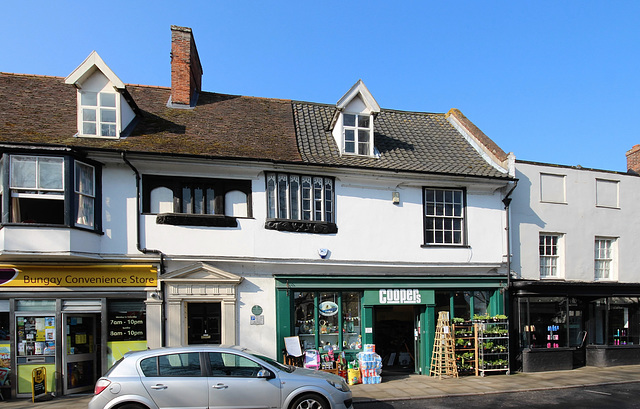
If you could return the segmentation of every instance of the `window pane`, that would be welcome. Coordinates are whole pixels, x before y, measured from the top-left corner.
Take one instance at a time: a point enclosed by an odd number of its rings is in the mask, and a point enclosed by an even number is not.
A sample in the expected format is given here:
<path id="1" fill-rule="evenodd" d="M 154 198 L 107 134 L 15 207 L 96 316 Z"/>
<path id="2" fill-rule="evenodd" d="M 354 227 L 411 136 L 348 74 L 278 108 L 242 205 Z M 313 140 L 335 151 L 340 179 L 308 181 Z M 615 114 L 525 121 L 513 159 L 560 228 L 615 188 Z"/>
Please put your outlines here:
<path id="1" fill-rule="evenodd" d="M 200 188 L 195 188 L 194 191 L 194 213 L 197 214 L 204 214 L 204 193 L 202 189 Z"/>
<path id="2" fill-rule="evenodd" d="M 342 330 L 343 336 L 343 349 L 359 349 L 358 338 L 361 334 L 360 317 L 360 293 L 354 292 L 342 293 L 342 308 L 343 326 Z"/>
<path id="3" fill-rule="evenodd" d="M 356 116 L 352 114 L 343 114 L 343 125 L 346 126 L 355 126 L 355 122 Z"/>
<path id="4" fill-rule="evenodd" d="M 276 193 L 276 187 L 275 174 L 267 174 L 267 202 L 268 200 L 267 208 L 268 206 L 267 212 L 268 212 L 267 216 L 270 218 L 276 218 L 276 210 L 277 206 Z"/>
<path id="5" fill-rule="evenodd" d="M 115 123 L 116 121 L 116 111 L 112 109 L 102 109 L 100 110 L 101 114 L 101 122 Z"/>
<path id="6" fill-rule="evenodd" d="M 46 158 L 42 157 L 38 159 L 38 168 L 39 188 L 53 190 L 62 190 L 64 186 L 63 183 L 63 158 Z"/>
<path id="7" fill-rule="evenodd" d="M 31 157 L 11 156 L 11 187 L 20 188 L 36 188 L 36 157 Z"/>
<path id="8" fill-rule="evenodd" d="M 338 303 L 338 293 L 334 292 L 324 292 L 320 294 L 318 306 L 318 319 L 320 339 L 320 344 L 324 346 L 329 345 L 333 346 L 333 350 L 339 350 L 338 339 L 339 324 L 338 319 L 340 316 L 338 313 L 339 304 Z"/>
<path id="9" fill-rule="evenodd" d="M 82 92 L 81 95 L 81 105 L 88 106 L 97 106 L 97 93 L 93 92 Z"/>
<path id="10" fill-rule="evenodd" d="M 187 213 L 189 214 L 193 212 L 191 189 L 187 187 L 186 187 L 182 189 L 182 213 Z"/>
<path id="11" fill-rule="evenodd" d="M 185 353 L 181 354 L 163 355 L 158 357 L 158 362 L 159 376 L 170 377 L 186 377 L 201 376 L 202 374 L 200 367 L 199 357 L 199 353 Z"/>
<path id="12" fill-rule="evenodd" d="M 116 136 L 116 129 L 115 125 L 103 124 L 101 124 L 101 136 Z"/>
<path id="13" fill-rule="evenodd" d="M 294 316 L 295 334 L 299 336 L 304 349 L 316 348 L 315 337 L 315 318 L 314 293 L 310 292 L 294 292 Z"/>
<path id="14" fill-rule="evenodd" d="M 155 357 L 150 357 L 152 358 L 147 358 L 141 361 L 140 364 L 141 369 L 143 373 L 146 377 L 157 377 L 158 375 L 157 362 L 157 358 Z"/>
<path id="15" fill-rule="evenodd" d="M 92 227 L 94 226 L 94 198 L 82 195 L 78 195 L 78 203 L 76 213 L 76 224 L 81 226 Z"/>
<path id="16" fill-rule="evenodd" d="M 85 195 L 94 196 L 94 167 L 78 162 L 75 163 L 76 167 L 76 181 L 75 188 L 76 192 L 81 193 Z"/>
<path id="17" fill-rule="evenodd" d="M 288 218 L 288 181 L 286 175 L 278 175 L 278 218 Z"/>
<path id="18" fill-rule="evenodd" d="M 299 176 L 293 174 L 290 178 L 290 188 L 289 186 L 290 194 L 290 215 L 291 219 L 300 219 L 300 212 L 299 199 L 300 201 L 299 192 L 300 187 L 299 180 Z"/>
<path id="19" fill-rule="evenodd" d="M 215 214 L 215 193 L 214 189 L 210 188 L 207 188 L 206 193 L 206 214 Z"/>
<path id="20" fill-rule="evenodd" d="M 112 93 L 100 93 L 100 105 L 104 107 L 116 107 L 116 94 Z"/>
<path id="21" fill-rule="evenodd" d="M 94 109 L 88 109 L 84 108 L 86 109 L 82 109 L 83 117 L 83 121 L 91 122 L 95 122 L 96 120 L 96 110 Z"/>
<path id="22" fill-rule="evenodd" d="M 95 123 L 90 123 L 85 122 L 84 124 L 83 122 L 83 128 L 82 133 L 85 135 L 96 135 L 96 130 L 97 128 Z"/>
<path id="23" fill-rule="evenodd" d="M 368 128 L 369 126 L 370 120 L 370 116 L 366 115 L 358 115 L 358 127 L 363 127 Z"/>

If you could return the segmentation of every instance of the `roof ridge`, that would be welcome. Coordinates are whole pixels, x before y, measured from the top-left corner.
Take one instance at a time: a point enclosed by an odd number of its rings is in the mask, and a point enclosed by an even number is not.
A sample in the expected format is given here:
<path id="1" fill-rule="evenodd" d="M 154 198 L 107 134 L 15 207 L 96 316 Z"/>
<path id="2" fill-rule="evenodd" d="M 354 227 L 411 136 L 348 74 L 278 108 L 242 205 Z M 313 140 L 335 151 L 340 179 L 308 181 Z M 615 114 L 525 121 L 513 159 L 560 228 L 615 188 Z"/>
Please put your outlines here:
<path id="1" fill-rule="evenodd" d="M 5 75 L 18 76 L 29 77 L 50 78 L 55 78 L 64 80 L 65 77 L 57 76 L 46 75 L 34 74 L 18 73 L 4 72 L 0 71 L 0 74 Z"/>

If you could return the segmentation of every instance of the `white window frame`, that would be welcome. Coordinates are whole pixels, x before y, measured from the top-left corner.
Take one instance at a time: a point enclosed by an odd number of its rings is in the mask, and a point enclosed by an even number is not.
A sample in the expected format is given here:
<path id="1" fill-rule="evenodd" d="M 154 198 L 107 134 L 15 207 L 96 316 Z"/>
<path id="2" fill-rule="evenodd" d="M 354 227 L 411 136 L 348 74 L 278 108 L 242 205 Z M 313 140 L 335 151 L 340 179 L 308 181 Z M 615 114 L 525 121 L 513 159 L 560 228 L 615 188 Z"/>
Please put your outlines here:
<path id="1" fill-rule="evenodd" d="M 89 137 L 115 139 L 119 138 L 121 126 L 120 103 L 120 96 L 117 92 L 97 91 L 88 91 L 78 90 L 78 134 L 83 137 Z M 102 120 L 102 110 L 114 111 L 115 117 L 115 122 L 107 121 Z M 87 105 L 83 104 L 83 95 L 88 95 L 95 94 L 96 98 L 96 105 Z M 114 106 L 102 105 L 102 95 L 112 95 L 114 98 Z M 101 130 L 103 125 L 114 126 L 114 135 L 103 135 Z M 95 123 L 95 134 L 85 133 L 84 123 Z M 93 111 L 95 115 L 95 119 L 85 121 L 84 116 L 85 110 L 89 111 Z"/>
<path id="2" fill-rule="evenodd" d="M 65 182 L 65 166 L 63 157 L 43 156 L 21 155 L 11 155 L 10 183 L 11 197 L 23 197 L 49 199 L 64 200 Z M 41 160 L 53 160 L 61 164 L 61 170 L 60 179 L 62 184 L 61 188 L 44 188 L 38 184 L 40 180 L 39 174 L 41 170 L 40 164 Z M 14 185 L 14 175 L 18 173 L 14 167 L 14 159 L 19 159 L 17 158 L 33 159 L 35 164 L 35 186 L 20 186 Z"/>
<path id="3" fill-rule="evenodd" d="M 466 244 L 466 193 L 464 189 L 454 188 L 423 188 L 424 217 L 424 241 L 426 246 L 461 246 Z M 430 242 L 429 231 L 434 231 L 434 240 Z M 428 192 L 433 191 L 433 200 L 428 200 Z M 438 192 L 442 192 L 442 200 L 438 199 Z M 442 241 L 437 241 L 437 236 L 442 236 Z M 447 199 L 447 193 L 451 193 L 451 199 Z M 456 200 L 456 195 L 460 195 L 460 201 Z M 459 239 L 456 241 L 456 233 L 459 233 Z M 450 236 L 450 240 L 446 240 L 448 233 Z M 459 208 L 459 212 L 455 209 Z"/>
<path id="4" fill-rule="evenodd" d="M 615 281 L 617 278 L 617 239 L 610 237 L 596 237 L 594 243 L 594 279 L 597 281 Z"/>
<path id="5" fill-rule="evenodd" d="M 564 234 L 556 233 L 541 232 L 539 235 L 538 245 L 539 251 L 539 271 L 541 279 L 564 279 Z M 545 271 L 549 271 L 549 273 L 545 273 Z"/>
<path id="6" fill-rule="evenodd" d="M 341 120 L 342 128 L 343 153 L 347 154 L 363 156 L 373 156 L 373 138 L 374 134 L 373 129 L 373 116 L 369 114 L 349 112 L 343 112 Z M 359 131 L 367 131 L 369 135 L 368 140 L 366 143 L 359 141 Z M 353 143 L 353 150 L 347 148 L 347 131 L 353 131 L 353 141 L 349 141 L 349 143 Z M 345 125 L 346 116 L 354 116 L 354 125 Z M 368 126 L 366 127 L 359 125 L 361 117 L 367 117 L 368 121 Z M 363 147 L 362 151 L 359 147 Z"/>

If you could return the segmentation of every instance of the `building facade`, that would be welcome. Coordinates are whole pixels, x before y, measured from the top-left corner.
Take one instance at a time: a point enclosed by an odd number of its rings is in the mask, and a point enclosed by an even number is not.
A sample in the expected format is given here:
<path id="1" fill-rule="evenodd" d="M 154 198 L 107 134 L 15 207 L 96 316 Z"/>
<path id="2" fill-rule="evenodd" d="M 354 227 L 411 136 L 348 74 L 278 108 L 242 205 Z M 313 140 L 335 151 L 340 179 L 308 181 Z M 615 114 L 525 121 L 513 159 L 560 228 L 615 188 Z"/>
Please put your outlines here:
<path id="1" fill-rule="evenodd" d="M 20 396 L 30 393 L 29 377 L 34 366 L 46 366 L 50 388 L 60 394 L 90 390 L 98 376 L 128 350 L 203 343 L 239 344 L 281 359 L 285 337 L 298 335 L 304 348 L 321 350 L 331 348 L 351 356 L 372 342 L 383 357 L 407 352 L 411 359 L 401 364 L 406 371 L 427 374 L 438 312 L 444 310 L 457 317 L 469 319 L 475 314 L 504 314 L 508 280 L 507 205 L 514 183 L 514 161 L 457 110 L 436 114 L 382 109 L 361 80 L 332 104 L 225 95 L 201 91 L 202 70 L 193 34 L 189 28 L 172 26 L 172 88 L 124 84 L 95 51 L 66 78 L 0 73 L 0 140 L 2 180 L 2 227 L 0 231 L 0 317 L 3 328 L 17 336 L 4 338 L 4 364 L 12 393 Z"/>
<path id="2" fill-rule="evenodd" d="M 637 204 L 640 199 L 640 179 L 635 172 L 625 173 L 516 161 L 516 175 L 518 182 L 511 205 L 511 229 L 513 245 L 512 271 L 515 275 L 511 281 L 512 305 L 513 343 L 517 345 L 519 368 L 524 371 L 570 369 L 584 365 L 607 366 L 640 363 L 640 283 L 638 272 L 640 254 L 636 238 L 640 221 Z"/>

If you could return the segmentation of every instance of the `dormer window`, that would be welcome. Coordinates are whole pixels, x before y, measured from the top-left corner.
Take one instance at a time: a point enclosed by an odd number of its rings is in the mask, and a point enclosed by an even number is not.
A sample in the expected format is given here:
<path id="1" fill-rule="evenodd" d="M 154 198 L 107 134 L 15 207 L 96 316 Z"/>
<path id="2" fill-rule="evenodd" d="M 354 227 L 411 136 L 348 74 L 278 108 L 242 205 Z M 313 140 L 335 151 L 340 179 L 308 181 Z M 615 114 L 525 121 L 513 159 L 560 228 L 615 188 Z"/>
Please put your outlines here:
<path id="1" fill-rule="evenodd" d="M 344 144 L 344 152 L 362 155 L 370 155 L 371 149 L 371 145 L 372 123 L 370 115 L 360 114 L 350 114 L 344 113 L 343 118 Z"/>
<path id="2" fill-rule="evenodd" d="M 116 137 L 117 121 L 116 94 L 105 92 L 80 92 L 81 100 L 82 135 L 93 136 L 112 137 Z"/>
<path id="3" fill-rule="evenodd" d="M 77 69 L 64 80 L 66 84 L 74 85 L 77 89 L 77 137 L 109 138 L 122 138 L 127 136 L 135 125 L 135 120 L 139 110 L 123 83 L 94 51 L 87 58 Z"/>
<path id="4" fill-rule="evenodd" d="M 373 156 L 375 152 L 374 139 L 374 115 L 380 112 L 380 108 L 374 98 L 360 79 L 337 103 L 334 117 L 332 121 L 332 134 L 342 154 Z"/>

